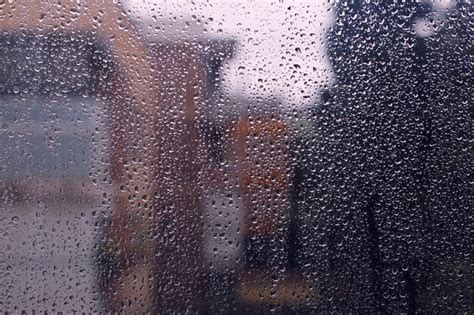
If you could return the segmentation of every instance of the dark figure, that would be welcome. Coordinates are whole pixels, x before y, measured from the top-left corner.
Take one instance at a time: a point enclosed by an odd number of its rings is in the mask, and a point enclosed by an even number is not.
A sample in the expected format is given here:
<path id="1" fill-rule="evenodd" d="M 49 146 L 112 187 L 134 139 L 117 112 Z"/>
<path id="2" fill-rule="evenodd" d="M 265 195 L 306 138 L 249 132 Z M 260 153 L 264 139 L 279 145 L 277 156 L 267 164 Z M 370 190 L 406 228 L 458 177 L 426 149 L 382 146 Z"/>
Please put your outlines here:
<path id="1" fill-rule="evenodd" d="M 336 78 L 335 87 L 323 94 L 322 101 L 314 110 L 312 132 L 302 142 L 299 167 L 303 178 L 296 188 L 299 207 L 300 237 L 302 249 L 299 260 L 307 278 L 313 282 L 319 297 L 313 308 L 318 311 L 368 313 L 469 312 L 471 288 L 470 229 L 470 154 L 470 126 L 472 35 L 472 5 L 461 4 L 435 15 L 430 6 L 421 3 L 345 1 L 339 3 L 335 23 L 328 36 L 328 51 Z M 421 37 L 414 25 L 422 18 L 432 25 L 432 35 Z"/>

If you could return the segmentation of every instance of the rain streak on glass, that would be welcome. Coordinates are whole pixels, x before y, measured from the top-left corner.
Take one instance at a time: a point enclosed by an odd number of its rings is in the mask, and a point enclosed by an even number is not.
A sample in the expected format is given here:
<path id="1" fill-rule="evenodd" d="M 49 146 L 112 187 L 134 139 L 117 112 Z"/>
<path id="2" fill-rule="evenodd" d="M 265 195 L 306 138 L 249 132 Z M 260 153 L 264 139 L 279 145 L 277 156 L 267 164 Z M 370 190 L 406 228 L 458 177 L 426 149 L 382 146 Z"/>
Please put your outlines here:
<path id="1" fill-rule="evenodd" d="M 415 313 L 473 314 L 471 144 L 473 8 L 469 1 L 296 1 L 76 0 L 0 0 L 0 313 L 249 314 L 358 314 Z"/>

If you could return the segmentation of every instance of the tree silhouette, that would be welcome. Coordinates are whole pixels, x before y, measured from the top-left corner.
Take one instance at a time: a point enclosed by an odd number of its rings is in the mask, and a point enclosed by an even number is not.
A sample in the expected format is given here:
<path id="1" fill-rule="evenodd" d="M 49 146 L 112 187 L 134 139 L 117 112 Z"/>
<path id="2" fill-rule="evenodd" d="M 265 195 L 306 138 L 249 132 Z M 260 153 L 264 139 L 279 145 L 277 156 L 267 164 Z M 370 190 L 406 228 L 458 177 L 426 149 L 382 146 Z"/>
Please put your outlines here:
<path id="1" fill-rule="evenodd" d="M 298 190 L 300 222 L 306 222 L 300 229 L 300 237 L 304 240 L 301 260 L 312 266 L 305 272 L 314 282 L 320 298 L 317 308 L 322 311 L 385 313 L 468 309 L 466 277 L 449 277 L 446 268 L 468 268 L 469 195 L 469 106 L 471 95 L 470 59 L 472 55 L 472 24 L 468 17 L 472 12 L 472 5 L 462 4 L 443 12 L 436 22 L 431 6 L 419 3 L 343 1 L 338 3 L 336 21 L 328 35 L 328 52 L 336 79 L 332 89 L 324 93 L 321 102 L 314 109 L 312 134 L 306 137 L 300 166 L 302 177 Z M 415 24 L 421 17 L 432 23 L 434 31 L 429 37 L 420 37 L 415 30 Z M 446 290 L 449 298 L 440 299 Z"/>

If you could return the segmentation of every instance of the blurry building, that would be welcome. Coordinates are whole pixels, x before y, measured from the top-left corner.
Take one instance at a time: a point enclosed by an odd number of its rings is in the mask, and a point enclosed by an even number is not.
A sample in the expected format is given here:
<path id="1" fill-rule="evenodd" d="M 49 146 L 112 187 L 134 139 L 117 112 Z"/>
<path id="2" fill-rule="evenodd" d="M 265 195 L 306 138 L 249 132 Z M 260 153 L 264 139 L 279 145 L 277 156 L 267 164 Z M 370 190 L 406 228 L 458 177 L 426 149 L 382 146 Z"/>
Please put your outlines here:
<path id="1" fill-rule="evenodd" d="M 4 187 L 13 193 L 9 198 L 10 205 L 24 199 L 34 202 L 41 199 L 65 200 L 57 206 L 62 209 L 69 203 L 76 203 L 86 210 L 91 201 L 102 203 L 95 224 L 98 231 L 95 266 L 101 307 L 108 311 L 166 311 L 203 310 L 215 297 L 207 294 L 208 289 L 216 288 L 221 276 L 233 274 L 223 289 L 235 301 L 237 268 L 242 262 L 267 278 L 270 267 L 274 269 L 283 264 L 285 224 L 288 208 L 289 181 L 287 127 L 281 115 L 270 110 L 275 104 L 266 100 L 252 105 L 258 110 L 247 112 L 229 104 L 221 89 L 221 67 L 235 52 L 235 41 L 200 36 L 202 31 L 190 29 L 188 24 L 139 23 L 131 20 L 114 1 L 53 4 L 38 0 L 9 2 L 4 4 L 0 22 L 1 42 L 0 92 L 2 96 L 2 123 L 6 131 L 2 160 L 2 179 Z M 227 226 L 225 243 L 216 239 L 215 225 Z M 281 253 L 276 262 L 272 257 L 274 250 Z M 281 239 L 277 248 L 270 244 Z"/>
<path id="2" fill-rule="evenodd" d="M 154 238 L 156 242 L 155 293 L 157 311 L 164 312 L 174 311 L 201 310 L 205 305 L 206 282 L 205 254 L 203 246 L 206 230 L 203 210 L 205 193 L 211 182 L 206 172 L 212 159 L 205 140 L 210 128 L 219 128 L 219 123 L 209 118 L 208 110 L 222 94 L 219 78 L 222 64 L 234 55 L 234 41 L 201 37 L 201 33 L 193 30 L 179 32 L 181 26 L 177 23 L 162 32 L 166 36 L 150 36 L 148 42 L 153 58 L 156 85 L 160 85 L 160 91 L 157 101 L 156 139 L 154 144 L 156 148 L 156 159 L 153 178 L 157 188 L 152 200 L 154 207 Z"/>
<path id="3" fill-rule="evenodd" d="M 49 208 L 58 208 L 58 216 L 78 216 L 67 209 L 76 209 L 93 217 L 110 215 L 106 206 L 100 211 L 84 211 L 99 202 L 111 203 L 122 230 L 114 229 L 114 238 L 125 254 L 130 245 L 124 233 L 130 225 L 128 220 L 148 212 L 149 208 L 134 204 L 127 191 L 129 186 L 139 190 L 139 197 L 151 194 L 153 187 L 146 180 L 151 177 L 150 160 L 150 146 L 153 117 L 148 115 L 156 100 L 156 88 L 151 86 L 152 80 L 147 50 L 136 34 L 132 25 L 115 1 L 56 2 L 35 0 L 35 1 L 2 2 L 0 23 L 2 58 L 0 91 L 2 95 L 2 122 L 8 131 L 6 150 L 16 148 L 12 151 L 2 153 L 2 180 L 19 187 L 19 193 L 26 202 L 26 207 L 37 208 L 40 199 Z M 121 281 L 122 289 L 114 288 L 113 303 L 130 299 L 145 307 L 151 304 L 151 297 L 125 281 Z M 52 233 L 45 242 L 61 241 L 66 243 L 80 235 Z M 91 230 L 83 236 L 82 245 L 88 247 L 92 245 L 87 240 L 94 234 Z M 117 277 L 134 273 L 134 266 L 128 266 L 124 272 L 117 272 Z M 63 291 L 49 297 L 52 292 L 42 292 L 47 299 L 60 299 Z M 82 294 L 75 291 L 65 290 L 64 294 Z M 32 279 L 39 281 L 39 274 L 31 274 Z M 11 210 L 18 208 L 7 203 Z M 30 283 L 34 288 L 38 283 Z M 132 170 L 137 173 L 130 176 Z M 45 282 L 54 282 L 52 278 Z"/>

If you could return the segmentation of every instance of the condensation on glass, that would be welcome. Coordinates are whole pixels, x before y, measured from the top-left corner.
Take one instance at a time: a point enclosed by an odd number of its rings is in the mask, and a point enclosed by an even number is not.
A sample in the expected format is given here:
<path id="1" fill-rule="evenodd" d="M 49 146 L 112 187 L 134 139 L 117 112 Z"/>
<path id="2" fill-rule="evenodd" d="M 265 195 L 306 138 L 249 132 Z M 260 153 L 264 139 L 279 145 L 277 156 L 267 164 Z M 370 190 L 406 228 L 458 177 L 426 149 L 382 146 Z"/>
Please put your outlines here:
<path id="1" fill-rule="evenodd" d="M 187 314 L 273 313 L 284 314 L 348 313 L 472 313 L 471 202 L 471 138 L 473 5 L 464 1 L 284 1 L 272 2 L 238 1 L 225 2 L 136 0 L 120 1 L 0 0 L 0 312 L 8 314 L 43 312 Z"/>

